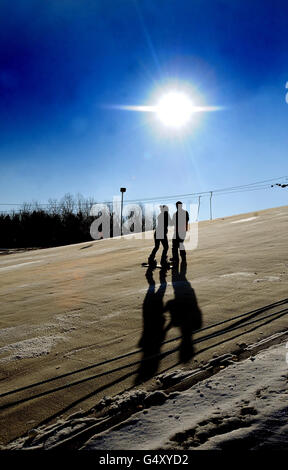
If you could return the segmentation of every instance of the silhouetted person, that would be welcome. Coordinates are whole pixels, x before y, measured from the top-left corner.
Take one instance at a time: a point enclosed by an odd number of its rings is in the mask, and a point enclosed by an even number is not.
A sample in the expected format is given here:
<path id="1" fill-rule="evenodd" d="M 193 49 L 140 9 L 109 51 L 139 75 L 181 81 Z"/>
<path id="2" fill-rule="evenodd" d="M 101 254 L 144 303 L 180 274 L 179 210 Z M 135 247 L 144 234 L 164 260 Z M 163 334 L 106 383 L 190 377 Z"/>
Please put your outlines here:
<path id="1" fill-rule="evenodd" d="M 165 337 L 164 323 L 165 324 L 163 297 L 165 293 L 167 284 L 166 279 L 166 274 L 165 270 L 160 269 L 160 286 L 156 292 L 155 289 L 155 282 L 153 278 L 153 273 L 152 268 L 149 267 L 146 272 L 146 278 L 149 284 L 149 285 L 143 304 L 143 329 L 142 336 L 139 342 L 139 347 L 143 348 L 143 354 L 142 361 L 139 368 L 136 383 L 139 383 L 152 377 L 157 371 L 160 358 L 158 355 L 161 349 L 161 345 Z"/>
<path id="2" fill-rule="evenodd" d="M 177 210 L 174 214 L 172 220 L 172 225 L 174 225 L 174 231 L 172 243 L 172 260 L 175 265 L 179 262 L 179 257 L 178 250 L 180 251 L 180 255 L 182 260 L 186 260 L 186 253 L 183 242 L 184 242 L 188 228 L 189 216 L 188 212 L 182 208 L 182 202 L 177 200 L 176 206 Z"/>
<path id="3" fill-rule="evenodd" d="M 182 260 L 179 271 L 179 265 L 178 265 L 172 269 L 172 283 L 174 291 L 174 299 L 167 302 L 165 310 L 170 310 L 171 320 L 165 329 L 165 332 L 173 326 L 177 326 L 180 328 L 182 337 L 180 347 L 180 362 L 186 362 L 190 360 L 194 354 L 194 351 L 192 337 L 193 332 L 201 328 L 202 320 L 202 316 L 201 311 L 198 305 L 195 293 L 190 283 L 186 277 L 187 265 L 185 260 Z"/>
<path id="4" fill-rule="evenodd" d="M 161 242 L 163 249 L 160 263 L 164 268 L 168 266 L 167 255 L 169 246 L 167 237 L 168 231 L 168 225 L 171 224 L 171 221 L 168 210 L 168 206 L 162 205 L 160 207 L 160 213 L 157 218 L 157 222 L 156 229 L 154 233 L 154 247 L 148 259 L 148 263 L 151 267 L 156 265 L 155 256 L 159 248 Z"/>

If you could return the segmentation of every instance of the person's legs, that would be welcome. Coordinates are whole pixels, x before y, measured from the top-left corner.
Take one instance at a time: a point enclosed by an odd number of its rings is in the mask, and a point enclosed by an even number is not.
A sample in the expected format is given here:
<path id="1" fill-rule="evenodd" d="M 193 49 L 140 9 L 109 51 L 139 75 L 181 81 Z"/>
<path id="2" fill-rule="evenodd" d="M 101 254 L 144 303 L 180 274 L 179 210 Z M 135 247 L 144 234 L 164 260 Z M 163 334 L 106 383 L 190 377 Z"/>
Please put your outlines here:
<path id="1" fill-rule="evenodd" d="M 163 244 L 163 249 L 161 259 L 161 265 L 163 266 L 167 265 L 167 255 L 169 247 L 168 242 L 168 240 L 166 236 L 165 238 L 161 240 L 162 246 Z"/>
<path id="2" fill-rule="evenodd" d="M 155 244 L 153 249 L 148 259 L 148 263 L 152 263 L 154 261 L 155 257 L 156 254 L 159 248 L 160 244 L 160 240 L 156 238 L 155 234 L 154 237 L 154 242 Z"/>
<path id="3" fill-rule="evenodd" d="M 173 262 L 175 262 L 179 261 L 178 248 L 179 250 L 179 241 L 178 237 L 174 238 L 173 237 L 172 244 L 172 258 Z"/>
<path id="4" fill-rule="evenodd" d="M 182 240 L 179 240 L 179 249 L 182 262 L 185 263 L 186 261 L 186 251 L 184 245 L 184 239 L 180 239 Z"/>

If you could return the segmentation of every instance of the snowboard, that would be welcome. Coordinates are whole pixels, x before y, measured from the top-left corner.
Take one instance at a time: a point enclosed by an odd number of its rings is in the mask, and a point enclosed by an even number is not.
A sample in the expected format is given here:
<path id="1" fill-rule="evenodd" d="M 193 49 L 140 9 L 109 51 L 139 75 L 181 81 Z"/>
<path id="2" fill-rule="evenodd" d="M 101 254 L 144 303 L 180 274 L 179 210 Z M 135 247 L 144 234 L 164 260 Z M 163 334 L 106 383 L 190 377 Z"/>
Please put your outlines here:
<path id="1" fill-rule="evenodd" d="M 154 269 L 158 268 L 159 269 L 168 269 L 172 268 L 172 267 L 171 263 L 168 263 L 167 266 L 163 267 L 163 266 L 159 264 L 155 264 L 151 265 L 147 263 L 142 263 L 142 267 L 144 267 Z"/>

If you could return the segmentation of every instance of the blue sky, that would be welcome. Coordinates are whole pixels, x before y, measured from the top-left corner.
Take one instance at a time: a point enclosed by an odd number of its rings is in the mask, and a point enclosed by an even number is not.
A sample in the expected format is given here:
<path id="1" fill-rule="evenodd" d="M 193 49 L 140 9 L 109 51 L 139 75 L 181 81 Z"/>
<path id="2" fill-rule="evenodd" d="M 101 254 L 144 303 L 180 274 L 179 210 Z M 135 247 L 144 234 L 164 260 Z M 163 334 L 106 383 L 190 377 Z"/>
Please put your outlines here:
<path id="1" fill-rule="evenodd" d="M 243 184 L 288 174 L 287 152 L 288 144 L 288 105 L 285 100 L 288 77 L 288 6 L 286 1 L 230 0 L 54 0 L 46 2 L 39 0 L 0 0 L 0 203 L 10 203 L 36 200 L 47 203 L 48 198 L 60 198 L 67 192 L 110 201 L 122 185 L 127 187 L 127 196 L 131 199 L 196 192 Z M 138 113 L 113 109 L 112 105 L 150 105 L 165 90 L 176 85 L 192 92 L 203 104 L 226 107 L 221 111 L 199 114 L 183 134 L 162 128 L 150 113 Z M 287 204 L 287 191 L 279 190 L 218 198 L 216 216 Z"/>

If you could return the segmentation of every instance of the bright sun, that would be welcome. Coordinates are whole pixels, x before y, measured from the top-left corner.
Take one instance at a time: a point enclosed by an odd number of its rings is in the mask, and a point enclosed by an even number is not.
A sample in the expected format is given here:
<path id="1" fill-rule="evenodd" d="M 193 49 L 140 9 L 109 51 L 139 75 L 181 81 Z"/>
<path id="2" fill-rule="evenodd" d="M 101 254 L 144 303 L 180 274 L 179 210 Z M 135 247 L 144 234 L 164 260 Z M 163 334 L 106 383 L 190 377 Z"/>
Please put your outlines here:
<path id="1" fill-rule="evenodd" d="M 169 127 L 178 128 L 182 127 L 189 122 L 193 112 L 193 104 L 189 97 L 183 93 L 174 91 L 171 91 L 163 96 L 158 103 L 156 107 L 156 114 L 159 120 L 165 125 Z"/>

